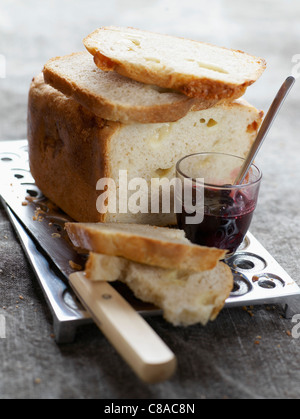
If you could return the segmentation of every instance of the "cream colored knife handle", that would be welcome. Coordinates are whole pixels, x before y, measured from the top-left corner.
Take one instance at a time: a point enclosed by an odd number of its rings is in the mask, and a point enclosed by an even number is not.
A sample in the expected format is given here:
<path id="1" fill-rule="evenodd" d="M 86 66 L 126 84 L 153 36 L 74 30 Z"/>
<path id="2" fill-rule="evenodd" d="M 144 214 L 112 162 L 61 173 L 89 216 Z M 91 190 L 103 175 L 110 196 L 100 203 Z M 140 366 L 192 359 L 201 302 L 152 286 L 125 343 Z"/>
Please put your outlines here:
<path id="1" fill-rule="evenodd" d="M 159 382 L 169 379 L 175 370 L 177 362 L 173 353 L 147 323 L 130 305 L 113 287 L 106 282 L 95 282 L 88 280 L 82 272 L 70 275 L 70 283 L 75 292 L 82 303 L 90 313 L 93 319 L 103 333 L 119 353 L 141 379 L 146 382 L 151 383 Z"/>

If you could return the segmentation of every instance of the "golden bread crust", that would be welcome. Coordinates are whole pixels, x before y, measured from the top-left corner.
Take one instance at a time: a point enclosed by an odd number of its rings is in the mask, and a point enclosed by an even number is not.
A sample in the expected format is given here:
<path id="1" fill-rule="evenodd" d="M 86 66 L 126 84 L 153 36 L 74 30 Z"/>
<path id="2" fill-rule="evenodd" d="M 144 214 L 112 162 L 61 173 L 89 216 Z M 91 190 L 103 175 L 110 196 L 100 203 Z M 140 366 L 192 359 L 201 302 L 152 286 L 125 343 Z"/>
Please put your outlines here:
<path id="1" fill-rule="evenodd" d="M 206 100 L 208 109 L 212 100 L 233 100 L 242 96 L 248 87 L 258 79 L 266 68 L 266 60 L 249 54 L 242 51 L 219 47 L 206 43 L 144 31 L 133 28 L 126 28 L 109 26 L 97 29 L 84 39 L 84 44 L 88 51 L 93 55 L 96 65 L 104 71 L 113 71 L 143 83 L 152 84 L 162 87 L 176 90 L 191 98 L 201 98 L 203 104 Z M 199 65 L 209 69 L 214 67 L 214 59 L 209 60 L 208 65 L 203 58 L 204 63 L 201 62 L 201 51 L 196 49 L 202 47 L 214 49 L 213 54 L 221 54 L 228 57 L 223 59 L 226 67 L 231 59 L 236 60 L 236 66 L 240 65 L 248 70 L 243 78 L 235 74 L 237 70 L 229 72 L 218 66 L 218 59 L 215 73 L 210 76 L 201 75 L 196 72 L 183 71 L 177 65 L 177 70 L 168 66 L 163 60 L 164 56 L 168 50 L 176 54 L 177 48 L 182 42 L 186 42 L 186 57 L 179 57 L 178 62 L 182 63 L 184 58 L 188 61 L 197 61 L 197 56 L 192 56 L 187 60 L 188 55 L 197 52 L 200 61 Z M 218 77 L 218 71 L 221 77 L 223 72 L 229 74 L 233 77 L 226 78 Z M 109 44 L 113 42 L 119 46 L 118 54 L 115 53 L 115 47 Z M 158 53 L 156 47 L 157 43 L 165 44 Z M 114 33 L 115 38 L 106 37 L 108 33 Z M 145 39 L 149 39 L 149 43 L 144 44 Z M 150 64 L 147 63 L 147 53 L 149 57 Z M 137 47 L 129 42 L 138 43 Z M 155 62 L 151 66 L 151 60 Z"/>
<path id="2" fill-rule="evenodd" d="M 209 106 L 213 106 L 217 101 L 210 102 L 190 98 L 178 92 L 170 91 L 168 95 L 160 95 L 155 91 L 157 101 L 154 104 L 153 95 L 149 94 L 152 90 L 137 82 L 124 77 L 116 73 L 114 75 L 103 72 L 96 67 L 91 56 L 88 52 L 80 52 L 61 57 L 55 57 L 49 60 L 45 65 L 43 71 L 45 82 L 61 92 L 67 96 L 72 98 L 92 112 L 104 119 L 127 123 L 153 123 L 174 122 L 183 117 L 195 106 L 199 109 L 204 109 Z M 143 102 L 134 103 L 126 101 L 125 89 L 136 92 L 136 97 L 143 95 Z M 120 92 L 118 98 L 114 100 L 110 97 L 109 88 L 116 89 L 118 84 Z M 65 69 L 67 62 L 69 67 L 68 71 Z M 79 78 L 80 71 L 82 71 L 82 79 Z M 98 85 L 98 89 L 93 87 Z M 83 70 L 80 70 L 82 65 Z"/>
<path id="3" fill-rule="evenodd" d="M 97 181 L 103 177 L 108 177 L 108 161 L 110 138 L 119 127 L 118 123 L 106 121 L 96 116 L 75 102 L 44 83 L 43 76 L 40 75 L 33 80 L 30 88 L 28 106 L 28 134 L 30 165 L 31 171 L 37 185 L 48 198 L 75 220 L 86 221 L 96 221 L 103 222 L 106 214 L 99 214 L 96 208 L 96 201 L 99 194 L 96 190 Z"/>
<path id="4" fill-rule="evenodd" d="M 153 266 L 157 266 L 168 269 L 173 269 L 193 271 L 199 272 L 213 269 L 217 265 L 218 261 L 224 257 L 226 253 L 224 250 L 194 245 L 188 243 L 172 242 L 165 240 L 155 239 L 150 237 L 131 234 L 132 235 L 125 234 L 121 231 L 109 234 L 105 231 L 99 230 L 81 223 L 67 223 L 65 227 L 68 234 L 74 246 L 97 253 L 113 256 L 119 256 L 136 262 Z"/>
<path id="5" fill-rule="evenodd" d="M 236 85 L 206 78 L 188 78 L 178 73 L 174 73 L 165 75 L 162 73 L 152 72 L 146 69 L 137 67 L 130 67 L 125 65 L 118 61 L 114 61 L 105 56 L 97 50 L 94 56 L 94 60 L 97 67 L 105 71 L 115 71 L 124 76 L 143 83 L 152 84 L 162 87 L 176 90 L 191 98 L 198 99 L 198 105 L 197 110 L 202 110 L 210 108 L 219 102 L 225 100 L 231 101 L 239 98 L 245 94 L 247 87 L 254 83 L 254 79 L 240 85 Z"/>

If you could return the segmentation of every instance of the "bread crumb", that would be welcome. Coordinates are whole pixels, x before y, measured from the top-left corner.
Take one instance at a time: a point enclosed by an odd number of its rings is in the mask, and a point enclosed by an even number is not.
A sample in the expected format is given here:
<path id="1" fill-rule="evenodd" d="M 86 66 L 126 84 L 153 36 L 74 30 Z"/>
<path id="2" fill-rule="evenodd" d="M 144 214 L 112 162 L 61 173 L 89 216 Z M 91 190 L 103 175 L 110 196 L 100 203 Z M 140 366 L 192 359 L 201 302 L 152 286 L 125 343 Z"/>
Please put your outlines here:
<path id="1" fill-rule="evenodd" d="M 42 222 L 44 218 L 43 215 L 45 215 L 45 212 L 39 207 L 37 207 L 35 211 L 35 213 L 33 217 L 33 221 L 35 221 Z"/>
<path id="2" fill-rule="evenodd" d="M 69 263 L 70 267 L 75 270 L 80 271 L 84 268 L 80 265 L 78 264 L 77 264 L 74 262 L 70 260 Z"/>
<path id="3" fill-rule="evenodd" d="M 28 204 L 28 202 L 27 201 L 23 201 L 22 204 L 22 206 L 27 206 Z"/>
<path id="4" fill-rule="evenodd" d="M 59 238 L 62 236 L 58 233 L 52 233 L 51 237 L 52 236 L 54 238 Z"/>
<path id="5" fill-rule="evenodd" d="M 254 342 L 255 345 L 260 345 L 262 337 L 260 336 L 256 336 L 256 340 Z"/>
<path id="6" fill-rule="evenodd" d="M 29 195 L 25 197 L 25 200 L 29 202 L 33 202 L 35 198 L 34 198 Z"/>
<path id="7" fill-rule="evenodd" d="M 291 331 L 287 330 L 289 331 L 286 331 L 287 336 L 292 336 L 292 335 Z"/>
<path id="8" fill-rule="evenodd" d="M 41 383 L 41 379 L 40 378 L 36 378 L 34 381 L 35 384 L 40 384 Z"/>
<path id="9" fill-rule="evenodd" d="M 249 307 L 249 308 L 245 306 L 243 308 L 244 312 L 245 311 L 252 317 L 254 317 L 254 315 L 252 311 L 250 310 L 254 308 L 253 306 Z"/>

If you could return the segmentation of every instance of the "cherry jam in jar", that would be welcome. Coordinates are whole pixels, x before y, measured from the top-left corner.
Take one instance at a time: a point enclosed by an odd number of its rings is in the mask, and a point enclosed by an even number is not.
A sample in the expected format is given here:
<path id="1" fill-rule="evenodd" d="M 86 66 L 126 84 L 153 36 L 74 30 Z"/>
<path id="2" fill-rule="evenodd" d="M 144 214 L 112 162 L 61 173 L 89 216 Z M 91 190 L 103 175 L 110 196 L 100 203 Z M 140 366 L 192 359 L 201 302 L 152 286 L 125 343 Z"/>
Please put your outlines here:
<path id="1" fill-rule="evenodd" d="M 250 226 L 257 200 L 249 199 L 246 194 L 238 190 L 205 188 L 204 193 L 204 216 L 203 221 L 199 224 L 188 224 L 184 221 L 192 214 L 187 214 L 183 205 L 182 214 L 177 214 L 178 227 L 185 230 L 187 238 L 192 242 L 196 244 L 210 247 L 214 247 L 228 250 L 228 254 L 233 254 L 241 244 Z"/>
<path id="2" fill-rule="evenodd" d="M 188 239 L 195 244 L 227 250 L 226 258 L 234 254 L 242 243 L 251 223 L 254 211 L 257 203 L 262 174 L 256 165 L 252 165 L 242 184 L 236 184 L 236 180 L 245 159 L 241 157 L 223 153 L 206 152 L 198 153 L 183 157 L 176 165 L 176 175 L 182 187 L 177 195 L 178 208 L 177 215 L 178 227 L 184 230 Z M 192 191 L 187 195 L 186 191 Z M 186 195 L 190 198 L 185 200 Z"/>

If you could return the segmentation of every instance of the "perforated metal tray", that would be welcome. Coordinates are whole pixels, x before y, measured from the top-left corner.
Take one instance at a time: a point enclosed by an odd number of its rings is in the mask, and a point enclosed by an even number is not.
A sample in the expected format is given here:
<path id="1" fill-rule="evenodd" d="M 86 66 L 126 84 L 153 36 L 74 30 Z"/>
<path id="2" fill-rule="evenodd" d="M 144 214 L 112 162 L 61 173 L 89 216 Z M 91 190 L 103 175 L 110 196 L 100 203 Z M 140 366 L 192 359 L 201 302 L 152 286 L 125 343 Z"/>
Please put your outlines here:
<path id="1" fill-rule="evenodd" d="M 236 254 L 230 258 L 226 262 L 232 269 L 234 276 L 234 288 L 224 307 L 250 306 L 266 304 L 279 304 L 283 305 L 286 317 L 290 317 L 300 309 L 300 288 L 251 233 L 249 233 Z M 38 243 L 18 221 L 11 209 L 3 202 L 5 208 L 40 284 L 52 313 L 56 340 L 58 343 L 71 342 L 75 339 L 77 327 L 92 321 L 89 315 L 80 304 L 65 279 L 39 247 Z M 57 235 L 57 239 L 66 243 L 63 226 L 65 222 L 71 220 L 68 216 L 53 207 L 37 188 L 29 170 L 27 140 L 0 142 L 0 189 L 8 185 L 12 186 L 17 185 L 18 194 L 16 198 L 19 202 L 20 208 L 28 195 L 32 197 L 32 202 L 24 207 L 23 211 L 31 211 L 33 215 L 37 209 L 43 209 L 43 217 L 37 222 L 37 226 L 46 223 L 50 235 Z M 144 316 L 153 315 L 160 315 L 161 311 L 151 305 L 139 302 L 124 285 L 116 283 L 116 287 L 137 311 Z M 70 260 L 66 260 L 67 265 Z"/>

